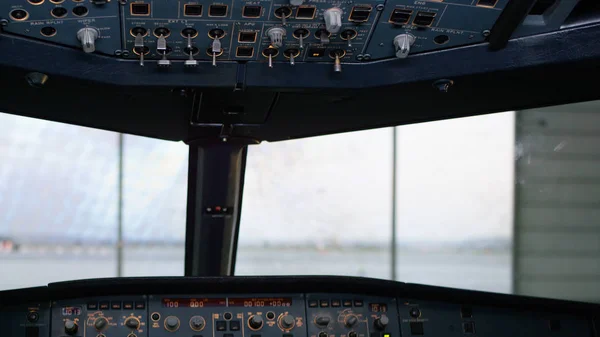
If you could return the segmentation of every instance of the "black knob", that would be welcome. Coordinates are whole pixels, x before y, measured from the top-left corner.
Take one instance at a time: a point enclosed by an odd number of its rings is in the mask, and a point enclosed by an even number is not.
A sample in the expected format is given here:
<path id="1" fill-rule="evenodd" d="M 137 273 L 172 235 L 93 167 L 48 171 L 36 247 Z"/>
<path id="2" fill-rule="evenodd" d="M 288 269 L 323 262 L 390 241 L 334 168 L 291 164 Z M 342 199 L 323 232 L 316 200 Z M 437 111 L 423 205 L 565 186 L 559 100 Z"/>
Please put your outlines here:
<path id="1" fill-rule="evenodd" d="M 140 320 L 135 317 L 130 317 L 126 319 L 125 324 L 128 328 L 135 330 L 137 330 L 140 326 Z"/>
<path id="2" fill-rule="evenodd" d="M 250 317 L 248 321 L 248 324 L 251 329 L 257 330 L 262 328 L 263 324 L 263 319 L 261 315 L 254 315 Z"/>
<path id="3" fill-rule="evenodd" d="M 319 316 L 315 319 L 315 323 L 317 326 L 324 327 L 328 326 L 330 322 L 330 317 L 324 316 Z"/>
<path id="4" fill-rule="evenodd" d="M 389 318 L 385 315 L 381 315 L 381 317 L 377 318 L 375 321 L 375 327 L 380 330 L 385 330 L 386 327 L 389 323 Z"/>
<path id="5" fill-rule="evenodd" d="M 165 320 L 165 326 L 166 330 L 173 332 L 177 330 L 179 328 L 180 322 L 178 318 L 174 316 L 168 316 Z"/>
<path id="6" fill-rule="evenodd" d="M 201 316 L 193 316 L 190 320 L 190 326 L 193 330 L 198 331 L 200 331 L 204 329 L 205 325 L 205 319 Z"/>
<path id="7" fill-rule="evenodd" d="M 350 333 L 349 331 L 348 337 L 358 337 L 358 335 L 356 331 L 351 331 Z"/>
<path id="8" fill-rule="evenodd" d="M 328 337 L 328 333 L 324 331 L 321 331 L 318 336 L 319 337 Z"/>
<path id="9" fill-rule="evenodd" d="M 108 320 L 104 317 L 97 317 L 94 322 L 94 326 L 97 331 L 102 331 L 107 328 L 108 324 Z"/>
<path id="10" fill-rule="evenodd" d="M 289 315 L 285 315 L 280 319 L 280 323 L 281 327 L 285 330 L 288 330 L 294 327 L 295 325 L 295 319 L 293 316 Z"/>
<path id="11" fill-rule="evenodd" d="M 64 329 L 66 334 L 70 335 L 74 335 L 76 334 L 78 330 L 78 326 L 74 321 L 70 320 L 66 320 L 64 324 Z"/>
<path id="12" fill-rule="evenodd" d="M 412 307 L 409 311 L 409 315 L 414 318 L 419 318 L 421 314 L 420 309 L 416 307 Z"/>
<path id="13" fill-rule="evenodd" d="M 345 323 L 346 327 L 353 327 L 358 321 L 358 320 L 357 316 L 353 315 L 347 315 L 345 319 Z"/>
<path id="14" fill-rule="evenodd" d="M 27 313 L 27 320 L 32 323 L 34 323 L 38 321 L 39 320 L 39 316 L 38 312 L 34 311 Z"/>

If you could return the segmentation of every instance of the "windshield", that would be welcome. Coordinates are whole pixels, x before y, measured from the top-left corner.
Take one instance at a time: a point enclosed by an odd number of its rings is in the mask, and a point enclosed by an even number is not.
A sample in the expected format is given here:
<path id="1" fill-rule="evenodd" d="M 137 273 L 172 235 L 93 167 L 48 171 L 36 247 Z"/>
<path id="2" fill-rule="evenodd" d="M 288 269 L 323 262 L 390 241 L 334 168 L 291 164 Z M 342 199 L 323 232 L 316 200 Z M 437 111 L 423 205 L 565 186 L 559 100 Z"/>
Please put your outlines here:
<path id="1" fill-rule="evenodd" d="M 595 146 L 594 102 L 546 109 L 502 113 L 397 127 L 356 132 L 251 146 L 248 153 L 235 275 L 323 274 L 364 276 L 469 289 L 600 302 L 598 258 L 600 231 L 594 224 L 597 214 L 596 161 L 600 147 Z M 1 114 L 0 187 L 0 270 L 7 271 L 0 279 L 0 289 L 38 285 L 54 281 L 95 277 L 183 275 L 188 153 L 187 145 Z"/>

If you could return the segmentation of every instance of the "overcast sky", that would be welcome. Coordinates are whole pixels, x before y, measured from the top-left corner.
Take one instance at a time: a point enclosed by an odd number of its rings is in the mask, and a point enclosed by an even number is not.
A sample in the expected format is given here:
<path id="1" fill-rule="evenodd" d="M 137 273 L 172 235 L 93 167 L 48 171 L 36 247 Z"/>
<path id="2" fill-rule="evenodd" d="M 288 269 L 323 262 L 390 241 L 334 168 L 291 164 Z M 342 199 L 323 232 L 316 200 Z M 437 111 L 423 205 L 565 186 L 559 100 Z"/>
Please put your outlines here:
<path id="1" fill-rule="evenodd" d="M 392 141 L 392 130 L 388 128 L 254 146 L 249 150 L 240 238 L 242 242 L 313 240 L 317 242 L 331 240 L 348 241 L 388 241 L 390 237 Z M 398 237 L 400 241 L 455 241 L 492 237 L 509 238 L 512 232 L 512 218 L 514 158 L 514 112 L 411 125 L 398 128 Z"/>

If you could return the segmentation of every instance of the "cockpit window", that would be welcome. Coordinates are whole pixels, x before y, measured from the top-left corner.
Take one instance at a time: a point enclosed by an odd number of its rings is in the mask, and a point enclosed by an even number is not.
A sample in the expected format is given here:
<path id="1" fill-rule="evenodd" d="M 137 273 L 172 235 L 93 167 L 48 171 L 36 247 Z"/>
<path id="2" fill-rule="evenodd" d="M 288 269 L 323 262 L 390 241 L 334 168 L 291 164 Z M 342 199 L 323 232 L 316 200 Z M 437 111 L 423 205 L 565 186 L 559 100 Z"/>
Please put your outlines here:
<path id="1" fill-rule="evenodd" d="M 514 112 L 397 127 L 396 147 L 392 129 L 388 128 L 267 144 L 249 148 L 236 273 L 242 275 L 278 274 L 328 274 L 391 278 L 410 282 L 511 293 L 513 183 L 514 179 Z M 396 202 L 393 207 L 393 162 L 394 152 L 397 159 Z M 391 252 L 393 213 L 396 217 L 396 253 Z"/>

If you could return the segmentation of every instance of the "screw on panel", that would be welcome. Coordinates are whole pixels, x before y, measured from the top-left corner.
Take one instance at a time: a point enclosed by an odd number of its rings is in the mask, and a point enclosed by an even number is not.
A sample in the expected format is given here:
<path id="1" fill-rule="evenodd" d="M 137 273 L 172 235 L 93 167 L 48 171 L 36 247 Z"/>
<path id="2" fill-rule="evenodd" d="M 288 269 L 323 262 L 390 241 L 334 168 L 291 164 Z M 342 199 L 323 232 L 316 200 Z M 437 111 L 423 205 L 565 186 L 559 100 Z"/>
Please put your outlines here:
<path id="1" fill-rule="evenodd" d="M 357 56 L 356 54 L 356 58 L 358 61 L 362 61 L 363 60 L 363 56 L 362 54 L 358 54 Z"/>
<path id="2" fill-rule="evenodd" d="M 376 6 L 376 10 L 381 11 L 383 11 L 384 7 L 384 6 L 383 4 L 379 4 Z"/>
<path id="3" fill-rule="evenodd" d="M 32 73 L 28 73 L 25 77 L 27 82 L 31 87 L 38 88 L 42 88 L 48 80 L 49 78 L 46 74 L 35 72 L 30 72 Z"/>
<path id="4" fill-rule="evenodd" d="M 127 4 L 127 0 L 119 0 L 119 3 L 122 5 L 126 5 Z"/>
<path id="5" fill-rule="evenodd" d="M 363 57 L 364 60 L 367 61 L 371 59 L 371 55 L 369 54 L 364 54 Z"/>
<path id="6" fill-rule="evenodd" d="M 123 50 L 122 52 L 122 56 L 124 57 L 128 57 L 130 54 L 128 50 Z"/>
<path id="7" fill-rule="evenodd" d="M 115 56 L 120 56 L 122 55 L 122 51 L 120 50 L 115 50 L 114 53 Z"/>
<path id="8" fill-rule="evenodd" d="M 452 87 L 454 83 L 454 81 L 447 79 L 441 79 L 439 80 L 438 80 L 433 83 L 433 87 L 437 89 L 441 92 L 446 93 L 449 91 L 450 87 Z"/>
<path id="9" fill-rule="evenodd" d="M 382 47 L 384 46 L 384 43 L 380 43 L 379 46 Z"/>
<path id="10" fill-rule="evenodd" d="M 486 37 L 490 36 L 491 33 L 490 30 L 484 30 L 482 33 L 483 36 Z"/>
<path id="11" fill-rule="evenodd" d="M 6 19 L 0 19 L 0 26 L 7 26 L 9 23 L 10 22 Z"/>

